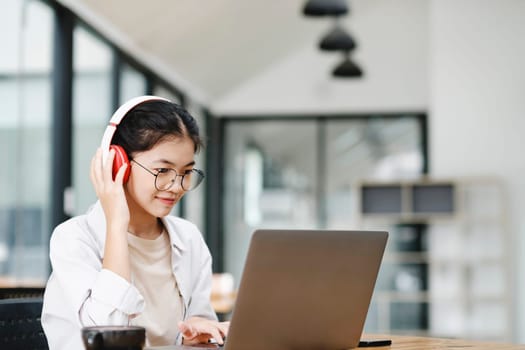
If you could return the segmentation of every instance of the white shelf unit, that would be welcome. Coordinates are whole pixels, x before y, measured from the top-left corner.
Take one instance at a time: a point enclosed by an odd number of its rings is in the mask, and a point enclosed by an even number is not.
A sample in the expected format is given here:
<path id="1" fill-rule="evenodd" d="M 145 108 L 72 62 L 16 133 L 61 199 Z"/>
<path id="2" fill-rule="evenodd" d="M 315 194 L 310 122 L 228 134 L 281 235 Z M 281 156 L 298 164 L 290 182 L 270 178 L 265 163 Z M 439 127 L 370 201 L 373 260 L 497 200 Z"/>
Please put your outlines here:
<path id="1" fill-rule="evenodd" d="M 426 178 L 412 181 L 364 182 L 357 185 L 358 201 L 358 226 L 364 229 L 389 231 L 390 235 L 365 330 L 378 332 L 453 337 L 484 340 L 511 341 L 512 320 L 510 254 L 505 205 L 505 192 L 501 182 L 494 178 L 476 178 L 434 179 Z"/>

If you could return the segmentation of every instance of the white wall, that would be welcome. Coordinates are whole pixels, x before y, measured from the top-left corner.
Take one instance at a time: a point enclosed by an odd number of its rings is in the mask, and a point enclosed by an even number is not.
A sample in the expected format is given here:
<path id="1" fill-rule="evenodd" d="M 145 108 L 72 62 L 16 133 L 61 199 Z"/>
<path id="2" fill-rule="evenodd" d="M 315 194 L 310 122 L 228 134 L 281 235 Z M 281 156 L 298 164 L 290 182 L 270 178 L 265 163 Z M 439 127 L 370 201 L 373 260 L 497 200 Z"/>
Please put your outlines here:
<path id="1" fill-rule="evenodd" d="M 430 156 L 431 172 L 438 176 L 496 175 L 503 179 L 509 195 L 509 219 L 514 250 L 515 282 L 514 294 L 517 313 L 514 332 L 516 341 L 525 342 L 525 276 L 525 191 L 525 157 L 523 153 L 525 142 L 525 0 L 432 0 L 430 8 L 431 18 L 430 51 L 431 55 L 430 74 Z"/>
<path id="2" fill-rule="evenodd" d="M 420 0 L 398 0 L 394 1 L 374 0 L 352 0 L 350 15 L 344 18 L 343 26 L 352 34 L 357 42 L 358 47 L 352 56 L 365 72 L 363 79 L 350 79 L 338 80 L 331 77 L 331 71 L 342 59 L 342 54 L 322 52 L 317 48 L 321 37 L 332 27 L 333 21 L 325 18 L 318 19 L 304 18 L 305 21 L 325 22 L 327 27 L 311 40 L 310 44 L 246 82 L 213 104 L 212 111 L 217 115 L 276 113 L 330 113 L 368 111 L 423 111 L 428 107 L 428 2 Z"/>

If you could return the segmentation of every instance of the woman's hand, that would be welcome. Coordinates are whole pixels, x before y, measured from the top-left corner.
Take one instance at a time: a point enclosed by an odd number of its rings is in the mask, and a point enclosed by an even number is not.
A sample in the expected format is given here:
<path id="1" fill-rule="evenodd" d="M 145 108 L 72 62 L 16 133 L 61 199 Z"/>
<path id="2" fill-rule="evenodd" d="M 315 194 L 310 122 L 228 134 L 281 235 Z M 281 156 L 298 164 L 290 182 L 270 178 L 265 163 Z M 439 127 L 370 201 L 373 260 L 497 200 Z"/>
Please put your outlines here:
<path id="1" fill-rule="evenodd" d="M 118 226 L 127 230 L 130 218 L 130 214 L 125 195 L 123 184 L 123 178 L 127 165 L 125 164 L 120 168 L 114 180 L 112 174 L 112 169 L 115 153 L 114 149 L 109 151 L 109 155 L 104 165 L 102 161 L 102 150 L 99 148 L 92 159 L 90 177 L 97 195 L 103 208 L 107 222 L 108 227 Z"/>
<path id="2" fill-rule="evenodd" d="M 229 322 L 219 322 L 206 319 L 199 317 L 192 317 L 187 320 L 179 323 L 178 326 L 183 336 L 183 345 L 207 344 L 212 338 L 221 346 L 224 342 L 223 340 L 227 335 L 229 327 Z"/>

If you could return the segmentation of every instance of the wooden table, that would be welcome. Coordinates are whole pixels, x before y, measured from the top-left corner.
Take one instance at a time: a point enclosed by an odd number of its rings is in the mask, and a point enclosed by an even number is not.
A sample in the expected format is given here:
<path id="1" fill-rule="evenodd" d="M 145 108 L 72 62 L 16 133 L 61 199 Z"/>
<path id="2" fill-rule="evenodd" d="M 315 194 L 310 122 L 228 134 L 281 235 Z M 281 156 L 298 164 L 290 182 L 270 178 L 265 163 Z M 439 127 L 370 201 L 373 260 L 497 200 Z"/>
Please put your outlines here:
<path id="1" fill-rule="evenodd" d="M 363 348 L 358 349 L 383 350 L 437 350 L 441 349 L 446 350 L 525 350 L 525 344 L 509 344 L 490 342 L 474 341 L 458 339 L 433 338 L 410 336 L 378 335 L 373 334 L 368 335 L 364 335 L 362 339 L 392 339 L 392 345 L 390 346 Z M 202 349 L 202 347 L 176 346 L 168 346 L 164 347 L 153 347 L 147 348 L 144 350 L 189 350 Z M 207 349 L 212 346 L 206 346 Z"/>
<path id="2" fill-rule="evenodd" d="M 370 349 L 412 350 L 438 349 L 459 350 L 463 349 L 467 350 L 516 350 L 520 349 L 525 350 L 525 345 L 497 343 L 493 342 L 475 341 L 458 339 L 436 338 L 409 336 L 379 335 L 364 335 L 363 339 L 392 339 L 392 345 L 383 347 L 369 348 Z"/>

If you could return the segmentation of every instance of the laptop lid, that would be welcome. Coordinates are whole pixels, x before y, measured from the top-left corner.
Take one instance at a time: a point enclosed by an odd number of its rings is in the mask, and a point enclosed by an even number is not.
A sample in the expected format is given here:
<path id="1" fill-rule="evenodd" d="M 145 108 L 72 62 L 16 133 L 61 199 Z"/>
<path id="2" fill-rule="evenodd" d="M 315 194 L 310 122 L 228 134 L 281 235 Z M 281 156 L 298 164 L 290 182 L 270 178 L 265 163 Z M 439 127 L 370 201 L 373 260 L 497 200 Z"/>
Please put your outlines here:
<path id="1" fill-rule="evenodd" d="M 225 350 L 331 349 L 346 349 L 356 347 L 360 339 L 388 236 L 388 232 L 372 231 L 285 230 L 257 230 L 252 236 L 225 345 Z"/>

